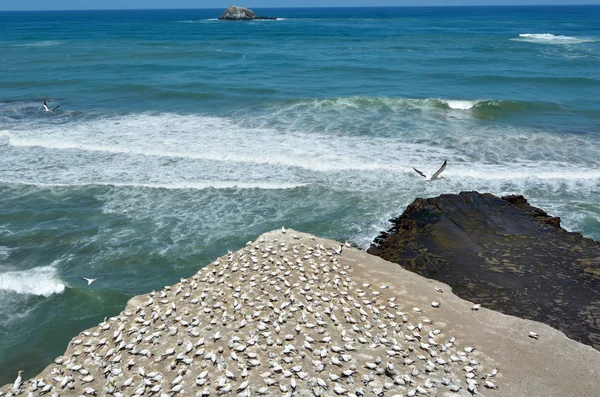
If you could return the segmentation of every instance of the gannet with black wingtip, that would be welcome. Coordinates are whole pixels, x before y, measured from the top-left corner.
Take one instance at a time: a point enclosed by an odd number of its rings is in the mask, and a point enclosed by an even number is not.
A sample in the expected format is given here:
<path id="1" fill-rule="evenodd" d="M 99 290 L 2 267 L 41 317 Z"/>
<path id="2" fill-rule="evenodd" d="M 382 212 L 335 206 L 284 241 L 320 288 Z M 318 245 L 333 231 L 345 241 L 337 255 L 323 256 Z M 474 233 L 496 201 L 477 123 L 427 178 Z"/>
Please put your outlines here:
<path id="1" fill-rule="evenodd" d="M 60 106 L 60 104 L 54 107 L 55 108 L 50 108 L 47 106 L 46 99 L 44 99 L 43 104 L 45 113 L 46 112 L 52 112 Z"/>
<path id="2" fill-rule="evenodd" d="M 429 177 L 419 170 L 413 167 L 414 170 L 429 181 L 433 181 L 435 180 L 442 179 L 445 177 L 440 175 L 445 169 L 447 164 L 447 161 L 445 160 L 441 167 L 434 174 Z"/>

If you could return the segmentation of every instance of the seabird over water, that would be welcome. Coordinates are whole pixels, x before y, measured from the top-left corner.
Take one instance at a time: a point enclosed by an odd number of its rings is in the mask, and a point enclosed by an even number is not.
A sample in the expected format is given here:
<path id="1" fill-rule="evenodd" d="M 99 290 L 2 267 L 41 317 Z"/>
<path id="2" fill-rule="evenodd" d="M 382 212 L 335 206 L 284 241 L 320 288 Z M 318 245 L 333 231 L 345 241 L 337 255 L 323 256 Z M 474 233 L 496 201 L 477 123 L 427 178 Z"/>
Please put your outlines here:
<path id="1" fill-rule="evenodd" d="M 44 99 L 43 104 L 45 113 L 46 112 L 52 112 L 60 106 L 60 104 L 51 109 L 47 106 L 46 99 Z"/>
<path id="2" fill-rule="evenodd" d="M 443 179 L 444 177 L 440 175 L 444 170 L 445 169 L 447 164 L 447 160 L 445 160 L 441 167 L 434 174 L 429 177 L 426 175 L 421 171 L 413 167 L 414 170 L 429 181 L 433 181 L 439 179 Z"/>
<path id="3" fill-rule="evenodd" d="M 89 278 L 81 277 L 81 279 L 87 281 L 88 285 L 88 286 L 93 283 L 93 282 L 97 280 L 97 278 Z"/>

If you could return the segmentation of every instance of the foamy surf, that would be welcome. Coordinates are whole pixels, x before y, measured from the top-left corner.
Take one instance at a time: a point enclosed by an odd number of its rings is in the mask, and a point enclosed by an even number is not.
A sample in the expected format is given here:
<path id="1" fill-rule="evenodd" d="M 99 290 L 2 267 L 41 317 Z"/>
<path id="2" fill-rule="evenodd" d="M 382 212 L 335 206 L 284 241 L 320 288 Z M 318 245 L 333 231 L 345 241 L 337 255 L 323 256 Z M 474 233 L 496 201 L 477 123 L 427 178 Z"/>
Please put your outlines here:
<path id="1" fill-rule="evenodd" d="M 519 38 L 514 38 L 510 40 L 516 41 L 520 41 L 540 44 L 563 45 L 576 44 L 596 42 L 597 40 L 592 39 L 588 38 L 583 38 L 546 33 L 540 34 L 525 33 L 523 34 L 519 34 Z"/>
<path id="2" fill-rule="evenodd" d="M 303 183 L 255 182 L 231 181 L 207 180 L 205 181 L 171 183 L 133 183 L 111 182 L 75 183 L 30 183 L 21 181 L 13 182 L 16 185 L 36 186 L 42 188 L 67 187 L 87 187 L 104 186 L 113 187 L 136 188 L 162 189 L 171 190 L 200 190 L 213 189 L 217 190 L 238 189 L 284 190 L 294 189 L 308 185 Z M 5 252 L 8 257 L 9 251 L 4 251 L 0 246 L 0 260 Z"/>
<path id="3" fill-rule="evenodd" d="M 9 247 L 1 246 L 0 247 L 0 260 L 4 260 L 8 258 L 10 254 L 11 250 Z"/>
<path id="4" fill-rule="evenodd" d="M 139 114 L 107 118 L 74 123 L 67 128 L 63 125 L 44 125 L 28 131 L 0 131 L 0 138 L 8 139 L 9 146 L 25 148 L 37 148 L 110 154 L 121 154 L 129 156 L 200 160 L 229 164 L 267 165 L 277 167 L 301 168 L 319 172 L 392 169 L 389 165 L 371 158 L 363 159 L 357 149 L 378 144 L 377 140 L 360 137 L 348 137 L 336 145 L 332 145 L 332 137 L 322 133 L 306 133 L 287 130 L 283 131 L 265 126 L 249 127 L 235 123 L 229 119 L 191 115 L 186 116 L 166 113 L 157 115 Z"/>
<path id="5" fill-rule="evenodd" d="M 47 297 L 53 294 L 60 294 L 64 292 L 65 286 L 58 277 L 56 268 L 52 266 L 46 266 L 20 271 L 13 271 L 0 273 L 0 291 L 5 291 L 19 294 L 23 294 L 43 296 Z"/>
<path id="6" fill-rule="evenodd" d="M 16 47 L 45 47 L 56 46 L 64 43 L 63 41 L 53 40 L 47 40 L 45 41 L 37 41 L 25 43 L 17 44 L 13 45 Z"/>
<path id="7" fill-rule="evenodd" d="M 454 178 L 470 178 L 479 180 L 496 181 L 505 181 L 528 180 L 532 182 L 537 181 L 554 181 L 558 182 L 565 181 L 588 181 L 594 185 L 600 178 L 600 170 L 582 168 L 576 167 L 566 170 L 560 168 L 561 164 L 553 164 L 550 162 L 533 167 L 526 168 L 522 163 L 517 171 L 511 164 L 500 167 L 492 167 L 479 165 L 477 170 L 463 168 L 459 168 L 453 171 Z"/>
<path id="8" fill-rule="evenodd" d="M 290 189 L 310 184 L 342 186 L 360 190 L 376 187 L 384 180 L 392 181 L 398 173 L 413 174 L 412 167 L 426 167 L 448 159 L 454 171 L 463 170 L 472 174 L 455 174 L 479 180 L 507 180 L 534 178 L 546 180 L 591 179 L 596 177 L 594 164 L 589 163 L 584 167 L 572 162 L 574 158 L 597 158 L 598 152 L 590 136 L 546 133 L 537 129 L 511 127 L 504 124 L 481 126 L 472 114 L 490 108 L 509 111 L 526 107 L 553 109 L 547 104 L 483 100 L 428 99 L 424 100 L 354 97 L 299 101 L 252 112 L 241 112 L 230 118 L 168 113 L 139 113 L 70 121 L 58 124 L 42 124 L 37 120 L 22 130 L 0 130 L 0 148 L 7 144 L 13 160 L 0 159 L 0 182 L 45 186 L 82 186 L 105 185 L 175 189 Z M 23 164 L 38 164 L 24 169 Z"/>
<path id="9" fill-rule="evenodd" d="M 441 101 L 445 102 L 450 109 L 461 110 L 467 110 L 471 109 L 478 103 L 477 101 L 461 100 L 443 100 Z"/>
<path id="10" fill-rule="evenodd" d="M 311 153 L 285 154 L 275 150 L 270 150 L 258 152 L 229 150 L 223 147 L 215 148 L 215 150 L 203 152 L 186 151 L 184 147 L 179 150 L 166 150 L 138 147 L 122 147 L 103 145 L 92 145 L 81 142 L 70 142 L 47 139 L 29 139 L 11 138 L 9 142 L 14 147 L 36 147 L 50 149 L 69 150 L 130 155 L 163 158 L 178 158 L 242 164 L 266 165 L 308 169 L 314 171 L 323 172 L 353 170 L 367 170 L 392 169 L 392 167 L 382 164 L 357 161 L 348 156 L 341 155 L 337 156 L 329 153 L 318 153 L 312 156 Z"/>

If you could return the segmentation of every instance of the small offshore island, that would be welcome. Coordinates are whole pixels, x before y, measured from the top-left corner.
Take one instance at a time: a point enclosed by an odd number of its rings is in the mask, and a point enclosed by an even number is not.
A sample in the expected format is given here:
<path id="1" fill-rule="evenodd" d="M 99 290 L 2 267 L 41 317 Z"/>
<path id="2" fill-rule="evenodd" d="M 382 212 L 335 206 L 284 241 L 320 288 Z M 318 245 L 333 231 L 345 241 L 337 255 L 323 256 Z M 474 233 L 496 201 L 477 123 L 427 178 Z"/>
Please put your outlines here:
<path id="1" fill-rule="evenodd" d="M 278 19 L 274 17 L 268 17 L 260 16 L 250 10 L 246 8 L 235 6 L 231 6 L 226 9 L 218 19 L 221 20 L 274 20 Z"/>
<path id="2" fill-rule="evenodd" d="M 447 284 L 418 275 L 402 267 L 345 244 L 284 228 L 262 235 L 238 251 L 227 254 L 181 282 L 131 299 L 121 313 L 73 337 L 65 353 L 38 375 L 29 374 L 0 389 L 0 396 L 33 395 L 71 396 L 110 395 L 117 397 L 140 395 L 172 396 L 180 394 L 203 396 L 225 395 L 346 396 L 469 396 L 474 395 L 501 396 L 594 395 L 600 373 L 600 353 L 545 324 L 502 314 L 457 297 Z"/>

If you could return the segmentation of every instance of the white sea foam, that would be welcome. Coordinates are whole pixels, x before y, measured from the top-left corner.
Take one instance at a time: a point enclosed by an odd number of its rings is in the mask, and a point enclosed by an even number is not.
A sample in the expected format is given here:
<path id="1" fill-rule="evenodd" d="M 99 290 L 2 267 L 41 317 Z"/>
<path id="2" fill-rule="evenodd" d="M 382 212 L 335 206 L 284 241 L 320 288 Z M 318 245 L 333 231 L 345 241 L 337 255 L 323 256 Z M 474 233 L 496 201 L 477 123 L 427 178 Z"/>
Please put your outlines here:
<path id="1" fill-rule="evenodd" d="M 38 305 L 36 304 L 32 304 L 25 306 L 23 304 L 22 295 L 3 294 L 0 289 L 0 328 L 9 326 L 28 317 L 31 313 L 35 311 Z"/>
<path id="2" fill-rule="evenodd" d="M 79 123 L 66 129 L 61 125 L 47 125 L 33 132 L 0 131 L 0 137 L 9 138 L 9 144 L 15 147 L 36 147 L 63 150 L 72 150 L 164 158 L 180 158 L 228 163 L 242 163 L 302 168 L 322 172 L 346 170 L 366 170 L 391 169 L 388 165 L 375 161 L 365 161 L 345 151 L 350 146 L 357 146 L 368 140 L 364 138 L 348 138 L 340 145 L 334 145 L 332 137 L 322 134 L 289 133 L 263 127 L 246 128 L 225 119 L 197 116 L 184 116 L 173 114 L 156 115 L 133 115 Z"/>
<path id="3" fill-rule="evenodd" d="M 467 110 L 471 109 L 476 105 L 478 101 L 460 100 L 443 100 L 448 106 L 449 108 L 459 110 Z"/>
<path id="4" fill-rule="evenodd" d="M 306 186 L 304 183 L 256 182 L 230 181 L 208 180 L 206 181 L 196 181 L 168 183 L 134 183 L 112 182 L 71 183 L 30 183 L 22 181 L 15 181 L 10 183 L 25 185 L 32 185 L 44 188 L 61 187 L 108 186 L 138 188 L 165 189 L 170 190 L 184 190 L 188 189 L 193 190 L 216 189 L 251 189 L 274 190 L 286 190 Z M 2 259 L 3 252 L 0 246 L 0 259 Z"/>
<path id="5" fill-rule="evenodd" d="M 2 246 L 0 246 L 0 260 L 4 260 L 8 258 L 12 249 L 8 247 Z"/>
<path id="6" fill-rule="evenodd" d="M 576 169 L 568 171 L 542 171 L 542 167 L 538 167 L 527 170 L 523 169 L 515 171 L 513 167 L 505 166 L 501 170 L 489 171 L 482 169 L 473 170 L 463 169 L 455 170 L 453 174 L 455 178 L 470 178 L 479 180 L 496 181 L 508 181 L 513 183 L 523 181 L 534 184 L 538 182 L 548 182 L 552 181 L 557 183 L 566 181 L 571 182 L 581 181 L 583 182 L 588 181 L 593 183 L 597 182 L 600 177 L 600 171 L 584 169 Z"/>
<path id="7" fill-rule="evenodd" d="M 64 43 L 64 41 L 52 40 L 49 40 L 45 41 L 36 41 L 18 44 L 13 45 L 16 47 L 43 47 L 56 46 Z"/>
<path id="8" fill-rule="evenodd" d="M 522 34 L 519 34 L 519 38 L 514 38 L 510 40 L 527 42 L 540 44 L 563 45 L 579 44 L 584 43 L 596 42 L 597 40 L 589 38 L 581 38 L 569 36 L 560 35 L 556 35 L 548 33 L 539 34 L 526 33 Z"/>
<path id="9" fill-rule="evenodd" d="M 12 157 L 0 156 L 0 180 L 4 182 L 44 186 L 74 186 L 105 185 L 162 189 L 250 189 L 283 190 L 312 185 L 323 185 L 346 191 L 396 190 L 419 191 L 423 184 L 411 167 L 429 172 L 445 159 L 449 161 L 446 177 L 454 190 L 475 189 L 491 191 L 527 189 L 529 185 L 553 191 L 565 189 L 565 193 L 597 190 L 600 166 L 600 151 L 593 138 L 582 135 L 556 134 L 502 124 L 481 126 L 468 110 L 482 101 L 386 99 L 343 98 L 334 100 L 317 100 L 290 104 L 264 112 L 241 114 L 228 118 L 172 114 L 132 114 L 49 124 L 35 120 L 25 129 L 0 131 L 0 142 L 7 142 Z M 433 196 L 445 184 L 430 184 Z"/>
<path id="10" fill-rule="evenodd" d="M 49 266 L 39 267 L 21 271 L 13 271 L 0 273 L 0 290 L 12 292 L 19 294 L 25 294 L 45 296 L 47 297 L 53 294 L 59 294 L 63 292 L 65 288 L 65 284 L 58 278 L 57 269 L 51 265 Z"/>

